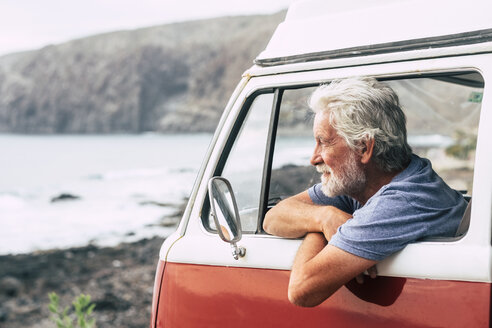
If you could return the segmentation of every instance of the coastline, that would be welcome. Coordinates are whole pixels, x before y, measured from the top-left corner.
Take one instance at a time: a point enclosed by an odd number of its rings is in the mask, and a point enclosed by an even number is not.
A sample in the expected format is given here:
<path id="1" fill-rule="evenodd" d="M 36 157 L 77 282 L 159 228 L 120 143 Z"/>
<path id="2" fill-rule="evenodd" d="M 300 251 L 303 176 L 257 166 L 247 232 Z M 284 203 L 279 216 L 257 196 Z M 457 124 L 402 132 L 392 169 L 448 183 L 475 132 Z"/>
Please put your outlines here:
<path id="1" fill-rule="evenodd" d="M 146 327 L 150 323 L 152 296 L 155 272 L 159 254 L 159 250 L 164 238 L 156 237 L 131 243 L 122 243 L 115 247 L 98 247 L 91 245 L 69 249 L 42 251 L 26 254 L 0 256 L 0 326 L 5 328 L 24 327 L 56 327 L 50 319 L 51 314 L 48 309 L 48 293 L 55 292 L 59 295 L 62 307 L 70 305 L 74 298 L 82 293 L 91 295 L 93 301 L 96 305 L 94 315 L 98 327 Z"/>

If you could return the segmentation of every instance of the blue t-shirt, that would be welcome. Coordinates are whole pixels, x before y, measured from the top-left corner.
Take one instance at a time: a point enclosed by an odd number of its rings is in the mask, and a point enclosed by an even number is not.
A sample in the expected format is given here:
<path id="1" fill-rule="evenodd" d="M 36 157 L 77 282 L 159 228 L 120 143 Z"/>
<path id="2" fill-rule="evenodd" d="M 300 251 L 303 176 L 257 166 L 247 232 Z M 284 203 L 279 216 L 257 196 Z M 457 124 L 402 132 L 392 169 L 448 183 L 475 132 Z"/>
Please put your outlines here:
<path id="1" fill-rule="evenodd" d="M 467 205 L 462 195 L 448 186 L 434 171 L 429 160 L 413 155 L 411 161 L 407 168 L 399 174 L 388 184 L 384 186 L 370 198 L 364 206 L 350 197 L 346 196 L 328 197 L 321 192 L 321 184 L 315 185 L 308 190 L 311 200 L 316 204 L 334 206 L 346 212 L 351 213 L 353 217 L 340 227 L 328 243 L 353 254 L 367 259 L 379 261 L 403 248 L 410 243 L 426 237 L 435 237 L 439 236 L 454 237 Z"/>

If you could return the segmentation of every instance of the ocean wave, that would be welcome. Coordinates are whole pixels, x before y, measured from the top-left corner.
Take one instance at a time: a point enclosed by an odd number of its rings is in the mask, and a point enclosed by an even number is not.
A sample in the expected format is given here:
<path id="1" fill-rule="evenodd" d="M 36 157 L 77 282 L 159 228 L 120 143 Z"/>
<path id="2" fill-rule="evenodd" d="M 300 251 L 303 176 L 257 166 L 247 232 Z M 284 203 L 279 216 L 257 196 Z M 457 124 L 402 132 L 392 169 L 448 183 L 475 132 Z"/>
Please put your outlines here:
<path id="1" fill-rule="evenodd" d="M 25 203 L 24 199 L 20 196 L 15 194 L 3 193 L 5 194 L 0 194 L 0 210 L 11 210 L 20 209 L 24 207 Z"/>
<path id="2" fill-rule="evenodd" d="M 169 169 L 165 168 L 144 168 L 142 169 L 120 170 L 110 171 L 105 173 L 99 174 L 93 174 L 86 176 L 86 179 L 91 180 L 106 180 L 104 181 L 121 180 L 139 178 L 145 178 L 162 176 L 168 174 L 169 174 Z"/>

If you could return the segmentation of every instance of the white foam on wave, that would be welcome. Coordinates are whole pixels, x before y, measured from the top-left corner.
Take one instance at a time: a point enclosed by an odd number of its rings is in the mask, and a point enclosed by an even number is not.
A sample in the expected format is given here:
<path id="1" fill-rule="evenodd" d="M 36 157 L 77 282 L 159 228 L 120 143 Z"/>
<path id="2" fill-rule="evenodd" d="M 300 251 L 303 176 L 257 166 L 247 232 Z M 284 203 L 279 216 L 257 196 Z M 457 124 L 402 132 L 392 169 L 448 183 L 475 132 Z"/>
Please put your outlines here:
<path id="1" fill-rule="evenodd" d="M 20 197 L 15 195 L 9 194 L 0 194 L 0 210 L 17 210 L 23 208 L 25 205 L 25 201 Z"/>
<path id="2" fill-rule="evenodd" d="M 10 160 L 0 164 L 0 172 L 4 173 L 0 180 L 0 254 L 13 254 L 58 248 L 82 246 L 90 243 L 107 246 L 151 236 L 165 237 L 175 229 L 158 226 L 163 217 L 174 214 L 177 208 L 189 194 L 201 159 L 208 145 L 210 135 L 165 136 L 161 135 L 141 136 L 4 136 L 0 136 L 0 143 L 7 150 L 4 156 Z M 50 202 L 55 198 L 63 193 L 75 195 L 81 198 Z M 35 159 L 37 169 L 32 171 L 32 163 Z M 193 154 L 195 160 L 190 161 L 189 154 Z M 31 160 L 26 160 L 25 154 L 29 154 Z"/>
<path id="3" fill-rule="evenodd" d="M 99 181 L 85 180 L 51 188 L 45 188 L 28 197 L 9 193 L 0 193 L 0 254 L 21 253 L 57 248 L 78 247 L 90 243 L 103 246 L 111 246 L 123 242 L 132 241 L 153 236 L 167 237 L 175 228 L 162 227 L 158 225 L 162 218 L 173 214 L 188 195 L 196 175 L 195 171 L 184 171 L 168 170 L 166 174 L 152 175 L 133 175 L 132 178 L 111 179 Z M 67 193 L 79 196 L 79 199 L 64 200 L 52 203 L 50 199 L 63 193 Z M 170 206 L 158 206 L 165 203 Z"/>
<path id="4" fill-rule="evenodd" d="M 168 173 L 168 168 L 140 168 L 142 169 L 123 170 L 111 171 L 100 175 L 101 179 L 106 180 L 132 179 L 139 178 L 145 178 L 162 176 Z"/>
<path id="5" fill-rule="evenodd" d="M 112 202 L 107 199 L 98 199 L 90 198 L 85 200 L 67 201 L 50 204 L 51 203 L 38 204 L 38 206 L 25 206 L 14 211 L 3 211 L 4 215 L 0 220 L 2 227 L 0 231 L 0 254 L 15 253 L 24 253 L 39 250 L 83 246 L 89 242 L 106 246 L 115 245 L 122 241 L 154 235 L 166 236 L 170 233 L 169 228 L 158 227 L 158 223 L 162 217 L 174 213 L 175 209 L 171 207 L 147 206 L 142 206 L 135 202 Z"/>

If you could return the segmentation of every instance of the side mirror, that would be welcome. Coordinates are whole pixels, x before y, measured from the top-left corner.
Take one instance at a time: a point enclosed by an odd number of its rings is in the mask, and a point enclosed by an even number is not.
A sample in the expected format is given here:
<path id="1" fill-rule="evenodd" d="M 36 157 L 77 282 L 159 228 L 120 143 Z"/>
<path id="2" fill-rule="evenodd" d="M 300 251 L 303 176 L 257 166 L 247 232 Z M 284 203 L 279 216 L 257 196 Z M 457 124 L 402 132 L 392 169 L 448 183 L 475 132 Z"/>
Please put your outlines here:
<path id="1" fill-rule="evenodd" d="M 231 185 L 227 179 L 220 177 L 214 177 L 209 180 L 208 187 L 209 196 L 211 208 L 211 213 L 215 223 L 219 235 L 222 240 L 231 244 L 233 256 L 236 260 L 245 255 L 245 249 L 242 247 L 238 247 L 236 244 L 242 237 L 240 220 L 237 205 Z"/>

